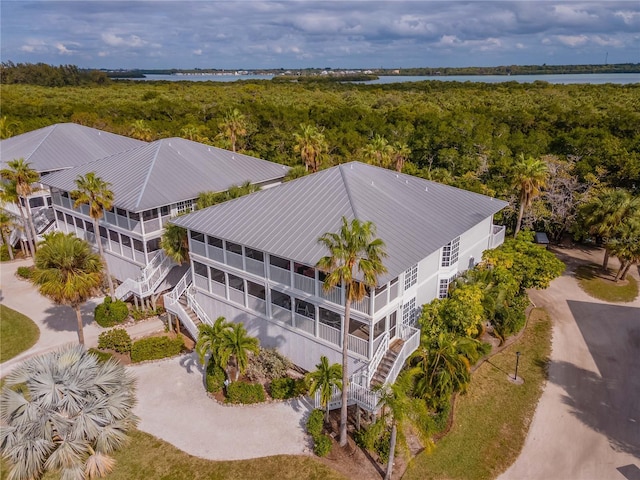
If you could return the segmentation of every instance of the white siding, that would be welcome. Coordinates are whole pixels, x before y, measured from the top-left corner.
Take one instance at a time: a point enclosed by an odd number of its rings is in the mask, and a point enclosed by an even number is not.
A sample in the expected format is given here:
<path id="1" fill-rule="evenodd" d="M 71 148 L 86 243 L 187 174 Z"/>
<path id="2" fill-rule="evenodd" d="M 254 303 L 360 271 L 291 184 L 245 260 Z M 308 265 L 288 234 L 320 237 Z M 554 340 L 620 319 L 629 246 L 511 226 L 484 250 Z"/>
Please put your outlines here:
<path id="1" fill-rule="evenodd" d="M 458 265 L 458 271 L 461 272 L 466 270 L 481 261 L 483 251 L 488 248 L 489 240 L 492 230 L 492 217 L 489 217 L 484 220 L 463 234 L 460 239 L 460 249 Z"/>
<path id="2" fill-rule="evenodd" d="M 111 275 L 121 282 L 122 282 L 129 278 L 135 279 L 141 276 L 141 267 L 123 258 L 113 255 L 107 250 L 105 250 L 105 257 L 109 267 Z"/>

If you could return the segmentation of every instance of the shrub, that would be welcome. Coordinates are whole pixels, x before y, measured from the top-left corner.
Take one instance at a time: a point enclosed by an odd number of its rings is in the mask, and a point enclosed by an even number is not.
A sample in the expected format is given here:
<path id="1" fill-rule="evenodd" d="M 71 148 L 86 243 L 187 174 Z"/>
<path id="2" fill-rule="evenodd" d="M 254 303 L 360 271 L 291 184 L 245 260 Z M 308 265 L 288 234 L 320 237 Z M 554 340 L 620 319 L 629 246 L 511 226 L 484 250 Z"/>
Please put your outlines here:
<path id="1" fill-rule="evenodd" d="M 134 308 L 130 313 L 134 320 L 138 321 L 161 314 L 165 312 L 164 308 L 160 306 L 156 307 L 158 308 L 152 309 L 140 309 Z"/>
<path id="2" fill-rule="evenodd" d="M 324 412 L 319 409 L 314 409 L 311 413 L 307 421 L 306 426 L 308 432 L 314 439 L 320 436 L 322 433 L 324 421 Z"/>
<path id="3" fill-rule="evenodd" d="M 184 344 L 182 337 L 172 338 L 165 336 L 159 337 L 150 337 L 141 339 L 134 342 L 131 351 L 131 358 L 132 362 L 139 362 L 147 360 L 151 360 L 160 359 L 173 356 L 178 354 L 182 351 Z"/>
<path id="4" fill-rule="evenodd" d="M 210 360 L 208 363 L 206 374 L 206 388 L 208 392 L 220 392 L 223 388 L 226 377 L 225 373 L 222 367 L 221 367 L 214 362 Z"/>
<path id="5" fill-rule="evenodd" d="M 16 274 L 21 278 L 29 280 L 32 278 L 34 269 L 33 267 L 18 267 L 16 271 Z"/>
<path id="6" fill-rule="evenodd" d="M 114 326 L 123 322 L 128 317 L 129 313 L 128 307 L 126 303 L 120 300 L 112 301 L 111 297 L 107 295 L 102 304 L 97 305 L 94 312 L 94 316 L 97 323 L 101 326 L 106 328 Z"/>
<path id="7" fill-rule="evenodd" d="M 123 354 L 127 354 L 132 352 L 132 341 L 127 331 L 122 328 L 115 328 L 101 333 L 98 338 L 98 348 L 103 349 L 110 349 Z"/>
<path id="8" fill-rule="evenodd" d="M 332 438 L 325 434 L 323 434 L 314 439 L 314 452 L 317 456 L 322 457 L 328 455 L 331 450 L 332 446 Z"/>
<path id="9" fill-rule="evenodd" d="M 270 386 L 270 394 L 273 399 L 287 399 L 299 396 L 305 393 L 306 385 L 304 379 L 295 379 L 288 377 L 284 377 L 282 378 L 277 378 L 272 380 Z"/>
<path id="10" fill-rule="evenodd" d="M 259 403 L 265 401 L 265 394 L 264 389 L 261 384 L 251 384 L 239 382 L 234 382 L 228 385 L 226 397 L 228 403 L 245 404 Z"/>
<path id="11" fill-rule="evenodd" d="M 285 377 L 289 369 L 293 368 L 293 363 L 274 349 L 261 349 L 259 355 L 250 357 L 250 363 L 246 375 L 250 380 L 255 381 L 263 377 L 269 380 Z"/>
<path id="12" fill-rule="evenodd" d="M 5 262 L 10 260 L 9 251 L 7 245 L 1 245 L 0 248 L 0 261 Z M 15 256 L 15 251 L 14 254 Z"/>
<path id="13" fill-rule="evenodd" d="M 105 362 L 108 360 L 113 358 L 112 354 L 108 352 L 104 352 L 99 350 L 95 348 L 89 348 L 88 352 L 96 356 L 100 362 Z"/>

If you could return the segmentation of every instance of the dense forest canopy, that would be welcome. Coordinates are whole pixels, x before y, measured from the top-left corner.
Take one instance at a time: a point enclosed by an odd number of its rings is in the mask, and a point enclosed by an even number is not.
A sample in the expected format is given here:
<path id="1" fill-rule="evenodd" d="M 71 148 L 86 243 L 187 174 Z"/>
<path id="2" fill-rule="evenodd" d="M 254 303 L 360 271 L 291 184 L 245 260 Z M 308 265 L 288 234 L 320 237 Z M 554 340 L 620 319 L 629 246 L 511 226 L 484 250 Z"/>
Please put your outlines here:
<path id="1" fill-rule="evenodd" d="M 295 134 L 305 125 L 312 125 L 322 132 L 326 146 L 319 168 L 353 160 L 364 160 L 375 142 L 407 152 L 402 168 L 404 172 L 516 201 L 511 176 L 514 161 L 521 156 L 547 159 L 554 171 L 553 182 L 559 197 L 581 193 L 589 187 L 600 184 L 637 190 L 640 186 L 640 84 L 620 85 L 553 85 L 545 82 L 485 84 L 430 81 L 382 85 L 367 85 L 254 81 L 227 83 L 205 82 L 139 82 L 124 81 L 101 85 L 54 88 L 26 85 L 2 85 L 2 138 L 61 122 L 73 122 L 147 140 L 173 136 L 180 136 L 230 149 L 225 118 L 234 108 L 240 113 L 243 133 L 237 137 L 238 150 L 265 159 L 289 165 L 303 165 Z M 559 222 L 563 214 L 561 208 L 556 214 Z M 535 203 L 531 215 L 537 215 Z"/>

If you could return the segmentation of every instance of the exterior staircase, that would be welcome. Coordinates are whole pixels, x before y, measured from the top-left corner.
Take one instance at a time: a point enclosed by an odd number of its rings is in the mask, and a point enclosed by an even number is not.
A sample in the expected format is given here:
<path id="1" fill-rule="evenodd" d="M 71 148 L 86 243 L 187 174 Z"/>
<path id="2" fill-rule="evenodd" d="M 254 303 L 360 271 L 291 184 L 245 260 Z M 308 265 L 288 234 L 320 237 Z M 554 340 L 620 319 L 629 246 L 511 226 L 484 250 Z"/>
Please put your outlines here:
<path id="1" fill-rule="evenodd" d="M 178 303 L 194 324 L 196 328 L 202 323 L 200 319 L 193 309 L 188 305 L 188 300 L 185 291 L 178 300 Z"/>
<path id="2" fill-rule="evenodd" d="M 173 290 L 168 293 L 164 294 L 164 306 L 168 313 L 176 317 L 188 331 L 195 341 L 198 337 L 198 326 L 203 323 L 213 326 L 213 323 L 203 309 L 196 300 L 195 295 L 195 290 L 192 283 L 192 273 L 190 268 L 184 275 Z"/>
<path id="3" fill-rule="evenodd" d="M 116 288 L 115 293 L 116 298 L 123 301 L 132 295 L 136 295 L 140 298 L 145 298 L 153 295 L 156 289 L 175 265 L 175 262 L 161 250 L 152 258 L 148 265 L 142 270 L 142 274 L 139 278 L 135 279 L 128 278 Z"/>
<path id="4" fill-rule="evenodd" d="M 397 339 L 392 343 L 380 362 L 376 370 L 370 383 L 370 389 L 380 385 L 383 385 L 386 381 L 390 372 L 395 364 L 405 342 L 401 339 Z"/>

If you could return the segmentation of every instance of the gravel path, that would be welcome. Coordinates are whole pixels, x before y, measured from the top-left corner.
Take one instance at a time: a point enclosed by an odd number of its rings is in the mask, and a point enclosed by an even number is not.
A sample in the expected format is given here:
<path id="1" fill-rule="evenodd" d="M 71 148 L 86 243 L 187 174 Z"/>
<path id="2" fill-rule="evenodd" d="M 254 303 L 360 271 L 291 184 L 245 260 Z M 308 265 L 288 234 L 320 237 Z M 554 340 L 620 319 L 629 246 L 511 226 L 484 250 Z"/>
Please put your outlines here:
<path id="1" fill-rule="evenodd" d="M 498 479 L 503 480 L 565 480 L 640 479 L 640 366 L 640 297 L 629 303 L 611 304 L 592 298 L 580 289 L 573 272 L 575 266 L 586 261 L 601 263 L 602 251 L 558 249 L 561 255 L 566 255 L 569 267 L 563 276 L 553 281 L 548 290 L 531 292 L 531 297 L 535 304 L 546 308 L 554 322 L 549 378 L 536 410 L 523 450 L 517 461 Z"/>

